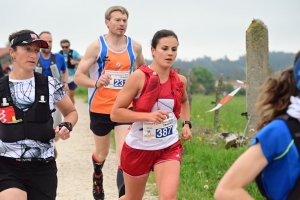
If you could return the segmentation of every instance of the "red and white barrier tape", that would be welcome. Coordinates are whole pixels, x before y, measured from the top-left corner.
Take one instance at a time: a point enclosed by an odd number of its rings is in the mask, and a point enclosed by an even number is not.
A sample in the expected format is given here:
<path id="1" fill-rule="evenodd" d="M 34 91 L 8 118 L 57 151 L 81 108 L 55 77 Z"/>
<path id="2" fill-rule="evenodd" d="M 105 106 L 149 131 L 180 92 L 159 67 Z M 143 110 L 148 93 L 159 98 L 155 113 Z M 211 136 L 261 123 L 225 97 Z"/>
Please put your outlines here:
<path id="1" fill-rule="evenodd" d="M 238 80 L 236 81 L 239 83 L 241 83 L 241 85 L 233 91 L 227 95 L 224 99 L 220 101 L 218 105 L 212 109 L 205 112 L 210 112 L 214 111 L 218 109 L 232 98 L 240 89 L 245 83 L 245 82 Z"/>

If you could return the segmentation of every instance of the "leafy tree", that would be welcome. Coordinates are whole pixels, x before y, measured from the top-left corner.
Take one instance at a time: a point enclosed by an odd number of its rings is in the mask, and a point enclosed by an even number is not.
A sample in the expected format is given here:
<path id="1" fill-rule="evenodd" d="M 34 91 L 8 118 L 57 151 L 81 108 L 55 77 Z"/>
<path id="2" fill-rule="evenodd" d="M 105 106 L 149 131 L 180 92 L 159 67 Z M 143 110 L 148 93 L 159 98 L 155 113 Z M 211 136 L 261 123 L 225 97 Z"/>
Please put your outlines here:
<path id="1" fill-rule="evenodd" d="M 240 89 L 236 95 L 239 96 L 245 96 L 246 94 L 246 89 L 244 87 Z"/>
<path id="2" fill-rule="evenodd" d="M 206 68 L 202 67 L 193 67 L 192 70 L 193 78 L 194 76 L 193 83 L 192 92 L 195 93 L 199 93 L 200 91 L 200 83 L 205 89 L 205 94 L 210 94 L 215 92 L 215 79 L 213 73 Z"/>
<path id="3" fill-rule="evenodd" d="M 234 90 L 234 86 L 232 84 L 228 83 L 229 84 L 223 84 L 222 86 L 222 90 L 224 93 L 225 91 L 227 95 L 228 94 Z"/>

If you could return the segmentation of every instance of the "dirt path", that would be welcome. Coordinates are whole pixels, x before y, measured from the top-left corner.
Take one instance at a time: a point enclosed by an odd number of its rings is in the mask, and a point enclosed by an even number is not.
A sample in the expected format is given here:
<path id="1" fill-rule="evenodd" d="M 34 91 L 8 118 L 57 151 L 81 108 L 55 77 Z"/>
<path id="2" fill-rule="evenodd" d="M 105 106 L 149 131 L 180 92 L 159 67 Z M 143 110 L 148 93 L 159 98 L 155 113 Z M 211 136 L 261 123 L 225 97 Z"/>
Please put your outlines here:
<path id="1" fill-rule="evenodd" d="M 93 135 L 89 128 L 89 118 L 87 105 L 82 100 L 78 99 L 76 101 L 76 108 L 79 115 L 79 119 L 71 134 L 70 140 L 62 141 L 62 140 L 57 143 L 58 156 L 57 160 L 58 176 L 57 200 L 92 200 L 92 176 L 93 170 L 91 156 L 94 149 L 94 144 Z M 112 200 L 118 199 L 116 184 L 116 176 L 117 168 L 115 160 L 115 154 L 112 148 L 106 160 L 103 170 L 104 176 L 104 181 L 105 199 Z M 158 198 L 150 195 L 147 191 L 143 200 L 157 200 Z"/>

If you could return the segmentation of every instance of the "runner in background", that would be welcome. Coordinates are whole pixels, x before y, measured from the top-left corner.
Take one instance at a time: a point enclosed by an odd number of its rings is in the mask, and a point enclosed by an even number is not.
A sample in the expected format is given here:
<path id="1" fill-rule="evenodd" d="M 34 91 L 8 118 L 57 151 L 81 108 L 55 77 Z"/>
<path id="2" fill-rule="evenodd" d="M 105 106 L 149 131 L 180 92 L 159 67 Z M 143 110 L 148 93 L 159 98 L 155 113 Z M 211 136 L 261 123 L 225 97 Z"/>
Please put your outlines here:
<path id="1" fill-rule="evenodd" d="M 80 86 L 89 88 L 90 129 L 94 132 L 95 150 L 92 156 L 92 160 L 94 165 L 93 184 L 93 194 L 95 199 L 100 200 L 104 199 L 103 180 L 103 175 L 102 170 L 106 158 L 109 152 L 110 142 L 110 131 L 114 129 L 116 145 L 117 164 L 120 165 L 120 155 L 122 147 L 130 125 L 132 121 L 128 121 L 121 123 L 111 121 L 110 116 L 111 110 L 117 96 L 129 76 L 133 71 L 134 63 L 138 66 L 145 64 L 144 58 L 142 54 L 142 48 L 140 44 L 124 34 L 126 33 L 129 13 L 123 6 L 114 6 L 107 9 L 105 16 L 105 23 L 108 29 L 108 33 L 100 36 L 89 45 L 84 56 L 79 65 L 74 80 Z M 125 190 L 122 170 L 118 169 L 117 178 L 117 183 L 120 196 L 124 195 Z M 89 71 L 90 77 L 86 75 Z"/>
<path id="2" fill-rule="evenodd" d="M 60 80 L 66 91 L 68 90 L 68 83 L 67 85 L 68 78 L 68 74 L 66 66 L 64 61 L 64 57 L 61 54 L 57 53 L 53 53 L 51 52 L 52 48 L 52 43 L 53 41 L 51 33 L 48 31 L 44 31 L 39 34 L 40 38 L 48 43 L 49 47 L 41 50 L 40 55 L 40 57 L 36 68 L 35 71 L 43 74 L 49 76 L 51 76 Z M 55 127 L 62 122 L 62 117 L 61 112 L 58 111 L 60 110 L 56 110 L 53 114 L 54 122 L 53 126 Z"/>
<path id="3" fill-rule="evenodd" d="M 70 41 L 66 39 L 62 39 L 60 43 L 62 49 L 59 53 L 63 55 L 64 57 L 66 67 L 67 65 L 68 73 L 68 89 L 69 87 L 68 94 L 69 96 L 74 105 L 75 105 L 75 91 L 77 87 L 77 86 L 74 81 L 74 77 L 76 70 L 76 68 L 79 63 L 81 59 L 81 57 L 79 53 L 75 50 L 74 49 L 70 49 Z"/>

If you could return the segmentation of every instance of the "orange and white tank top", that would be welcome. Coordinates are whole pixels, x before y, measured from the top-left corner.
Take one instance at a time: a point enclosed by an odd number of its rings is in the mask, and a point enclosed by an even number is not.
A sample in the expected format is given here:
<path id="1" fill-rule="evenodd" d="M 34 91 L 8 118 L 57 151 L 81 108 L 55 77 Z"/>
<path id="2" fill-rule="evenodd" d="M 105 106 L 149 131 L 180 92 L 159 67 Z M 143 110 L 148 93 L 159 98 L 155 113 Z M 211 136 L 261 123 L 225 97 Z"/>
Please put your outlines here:
<path id="1" fill-rule="evenodd" d="M 119 92 L 121 90 L 130 74 L 133 72 L 133 66 L 136 59 L 134 52 L 131 38 L 126 36 L 127 38 L 127 45 L 125 49 L 121 52 L 117 52 L 109 48 L 105 40 L 104 36 L 99 36 L 99 40 L 101 44 L 101 50 L 98 57 L 96 61 L 92 66 L 89 71 L 91 79 L 97 80 L 103 74 L 107 74 L 111 75 L 111 80 L 109 85 L 105 87 L 97 88 L 88 88 L 89 104 L 89 110 L 95 113 L 110 114 L 114 103 Z"/>

